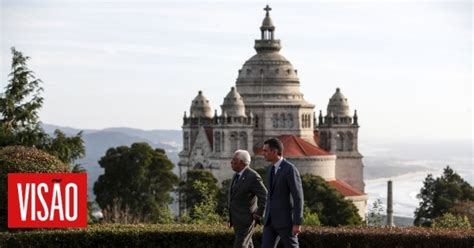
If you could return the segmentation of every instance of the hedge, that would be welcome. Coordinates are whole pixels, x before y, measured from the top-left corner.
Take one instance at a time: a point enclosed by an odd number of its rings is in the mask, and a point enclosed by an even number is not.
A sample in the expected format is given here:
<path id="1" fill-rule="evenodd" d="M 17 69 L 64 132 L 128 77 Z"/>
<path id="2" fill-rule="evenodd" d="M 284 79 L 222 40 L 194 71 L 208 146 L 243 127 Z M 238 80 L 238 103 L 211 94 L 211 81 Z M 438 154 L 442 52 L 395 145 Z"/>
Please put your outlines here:
<path id="1" fill-rule="evenodd" d="M 7 191 L 7 177 L 8 173 L 41 173 L 64 172 L 69 172 L 69 166 L 65 164 L 55 157 L 41 150 L 32 147 L 14 146 L 9 146 L 0 148 L 0 230 L 7 230 L 7 198 L 8 200 Z"/>
<path id="2" fill-rule="evenodd" d="M 233 241 L 233 231 L 226 226 L 188 225 L 181 224 L 161 225 L 116 225 L 94 225 L 84 229 L 67 229 L 33 230 L 29 231 L 21 230 L 0 233 L 0 247 L 122 247 L 190 247 L 195 248 L 226 247 L 232 247 Z M 304 227 L 299 239 L 301 247 L 316 247 L 371 248 L 375 247 L 392 248 L 472 248 L 474 244 L 474 229 L 461 230 L 422 228 L 415 227 L 405 228 L 343 227 L 334 228 L 330 227 Z M 262 235 L 260 226 L 253 239 L 256 247 L 260 247 Z"/>

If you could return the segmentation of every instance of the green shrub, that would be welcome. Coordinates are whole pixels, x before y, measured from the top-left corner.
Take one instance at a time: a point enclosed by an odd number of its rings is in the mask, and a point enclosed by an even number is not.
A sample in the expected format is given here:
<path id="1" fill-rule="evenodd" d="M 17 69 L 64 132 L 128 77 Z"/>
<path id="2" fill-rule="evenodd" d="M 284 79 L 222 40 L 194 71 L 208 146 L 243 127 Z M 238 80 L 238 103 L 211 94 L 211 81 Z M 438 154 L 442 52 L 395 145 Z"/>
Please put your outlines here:
<path id="1" fill-rule="evenodd" d="M 7 220 L 7 173 L 42 173 L 65 172 L 69 172 L 69 167 L 65 164 L 55 157 L 45 152 L 32 147 L 14 146 L 8 146 L 0 149 L 0 229 L 5 229 Z"/>
<path id="2" fill-rule="evenodd" d="M 160 225 L 118 225 L 93 225 L 86 229 L 56 230 L 37 230 L 28 232 L 22 231 L 0 233 L 0 247 L 136 247 L 164 247 L 169 248 L 178 247 L 182 248 L 189 247 L 196 248 L 231 247 L 234 239 L 233 230 L 224 225 L 192 225 L 182 224 Z M 299 235 L 300 247 L 323 247 L 327 248 L 346 247 L 356 248 L 360 247 L 367 248 L 472 248 L 474 244 L 474 230 L 457 230 L 413 227 L 407 228 L 349 227 L 313 227 L 303 226 L 303 232 Z M 259 225 L 253 237 L 255 247 L 261 247 L 262 229 Z"/>
<path id="3" fill-rule="evenodd" d="M 304 220 L 303 224 L 309 226 L 320 226 L 321 224 L 318 216 L 317 213 L 310 212 L 312 211 L 305 205 L 304 208 L 304 212 L 303 217 L 304 215 Z"/>
<path id="4" fill-rule="evenodd" d="M 197 202 L 192 209 L 190 217 L 191 217 L 191 223 L 196 224 L 217 224 L 222 221 L 221 217 L 216 213 L 216 206 L 217 204 L 215 194 L 205 194 L 210 191 L 208 184 L 200 181 L 194 181 L 193 186 L 196 190 L 202 197 L 201 201 Z"/>
<path id="5" fill-rule="evenodd" d="M 455 228 L 470 229 L 471 227 L 470 223 L 467 217 L 465 216 L 456 216 L 450 213 L 446 213 L 441 216 L 434 219 L 432 225 L 433 228 Z"/>

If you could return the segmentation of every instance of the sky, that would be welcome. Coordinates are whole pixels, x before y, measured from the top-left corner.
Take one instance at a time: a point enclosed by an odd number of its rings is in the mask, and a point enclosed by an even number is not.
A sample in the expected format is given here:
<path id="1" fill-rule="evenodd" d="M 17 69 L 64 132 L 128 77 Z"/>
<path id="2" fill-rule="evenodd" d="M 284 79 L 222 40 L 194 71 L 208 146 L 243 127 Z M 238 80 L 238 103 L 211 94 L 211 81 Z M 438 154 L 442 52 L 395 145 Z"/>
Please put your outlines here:
<path id="1" fill-rule="evenodd" d="M 39 117 L 45 123 L 87 129 L 99 129 L 109 127 L 129 127 L 145 129 L 181 129 L 183 112 L 188 111 L 192 100 L 200 89 L 210 101 L 211 107 L 219 111 L 224 97 L 235 84 L 237 73 L 247 59 L 254 55 L 254 40 L 259 38 L 259 29 L 265 13 L 263 9 L 267 3 L 273 9 L 270 14 L 276 27 L 275 36 L 282 41 L 282 53 L 298 71 L 302 91 L 306 100 L 316 105 L 315 111 L 325 113 L 329 99 L 338 86 L 348 99 L 351 110 L 357 109 L 360 126 L 359 139 L 426 140 L 449 140 L 472 139 L 473 114 L 472 61 L 472 1 L 466 1 L 273 1 L 48 1 L 1 0 L 0 39 L 0 86 L 3 90 L 7 83 L 11 60 L 10 47 L 14 47 L 30 57 L 29 66 L 43 82 L 45 101 Z"/>

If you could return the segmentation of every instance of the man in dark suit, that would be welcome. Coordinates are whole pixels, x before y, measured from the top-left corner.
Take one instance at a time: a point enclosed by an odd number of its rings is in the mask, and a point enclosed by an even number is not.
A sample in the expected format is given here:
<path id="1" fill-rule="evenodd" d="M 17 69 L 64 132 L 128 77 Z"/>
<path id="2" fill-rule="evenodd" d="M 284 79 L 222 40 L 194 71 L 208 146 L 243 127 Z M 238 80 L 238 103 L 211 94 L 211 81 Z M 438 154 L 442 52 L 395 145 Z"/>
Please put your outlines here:
<path id="1" fill-rule="evenodd" d="M 269 191 L 265 210 L 262 248 L 274 248 L 278 235 L 285 247 L 299 247 L 297 235 L 301 232 L 301 227 L 303 216 L 303 204 L 304 199 L 301 178 L 299 172 L 295 166 L 282 157 L 283 149 L 283 144 L 279 139 L 274 138 L 264 141 L 263 152 L 264 159 L 272 163 L 267 169 L 267 184 Z"/>
<path id="2" fill-rule="evenodd" d="M 235 172 L 229 190 L 229 196 L 228 201 L 230 226 L 233 226 L 235 235 L 233 247 L 245 248 L 249 247 L 253 247 L 252 236 L 257 222 L 259 222 L 263 215 L 264 209 L 266 203 L 267 191 L 259 174 L 249 167 L 251 159 L 249 153 L 244 150 L 237 150 L 234 155 L 231 161 L 232 168 Z"/>

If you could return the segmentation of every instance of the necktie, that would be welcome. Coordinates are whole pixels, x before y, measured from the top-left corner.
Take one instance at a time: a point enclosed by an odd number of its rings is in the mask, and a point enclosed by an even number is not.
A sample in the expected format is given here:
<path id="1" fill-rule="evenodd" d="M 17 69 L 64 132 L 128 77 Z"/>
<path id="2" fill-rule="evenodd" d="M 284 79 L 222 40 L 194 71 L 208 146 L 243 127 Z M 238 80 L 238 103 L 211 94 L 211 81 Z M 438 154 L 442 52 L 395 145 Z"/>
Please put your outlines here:
<path id="1" fill-rule="evenodd" d="M 237 183 L 239 178 L 239 174 L 237 172 L 234 176 L 232 183 L 232 189 Z"/>
<path id="2" fill-rule="evenodd" d="M 273 183 L 275 175 L 275 167 L 274 165 L 270 165 L 272 166 L 270 174 L 270 189 L 272 192 L 273 188 Z"/>

